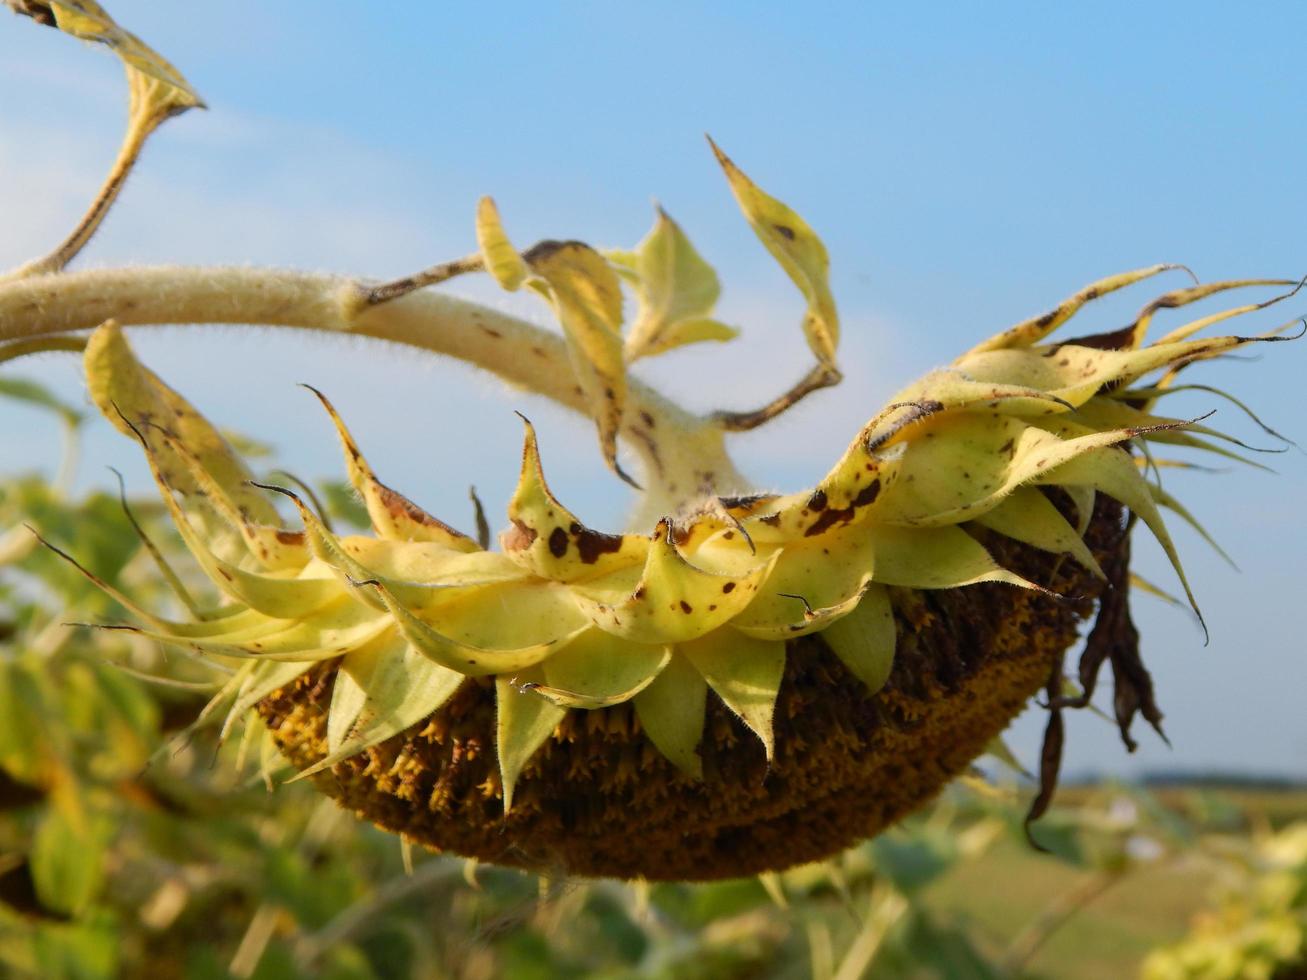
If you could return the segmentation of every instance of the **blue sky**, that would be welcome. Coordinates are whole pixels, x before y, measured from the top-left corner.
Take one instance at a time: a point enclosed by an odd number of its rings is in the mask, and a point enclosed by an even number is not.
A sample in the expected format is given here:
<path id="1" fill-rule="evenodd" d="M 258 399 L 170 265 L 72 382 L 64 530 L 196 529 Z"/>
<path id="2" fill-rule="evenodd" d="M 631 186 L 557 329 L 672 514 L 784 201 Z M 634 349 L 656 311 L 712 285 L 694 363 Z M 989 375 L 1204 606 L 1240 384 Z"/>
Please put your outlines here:
<path id="1" fill-rule="evenodd" d="M 1297 4 L 635 4 L 372 5 L 112 2 L 111 13 L 179 65 L 211 105 L 165 126 L 83 264 L 256 262 L 387 277 L 470 251 L 475 199 L 493 193 L 517 242 L 573 236 L 601 245 L 631 245 L 646 232 L 657 197 L 718 269 L 725 287 L 719 314 L 745 331 L 733 350 L 706 345 L 653 362 L 640 373 L 697 408 L 750 407 L 772 396 L 808 366 L 797 327 L 802 302 L 739 217 L 701 136 L 708 131 L 760 184 L 798 209 L 825 238 L 844 325 L 844 385 L 734 446 L 738 463 L 762 485 L 794 490 L 814 480 L 893 389 L 987 335 L 1107 273 L 1163 261 L 1186 262 L 1204 279 L 1307 274 L 1307 130 L 1302 121 L 1301 39 L 1307 35 L 1307 7 Z M 294 381 L 309 380 L 332 395 L 384 477 L 451 522 L 465 523 L 468 483 L 501 515 L 518 466 L 518 407 L 536 420 L 555 489 L 597 525 L 619 524 L 626 502 L 598 460 L 589 431 L 567 415 L 454 365 L 352 342 L 221 327 L 137 332 L 141 353 L 218 421 L 272 441 L 301 474 L 339 473 L 331 431 Z M 1215 766 L 1307 775 L 1307 666 L 1295 616 L 1306 536 L 1307 460 L 1296 452 L 1273 458 L 1278 477 L 1250 471 L 1169 480 L 1244 568 L 1236 574 L 1182 528 L 1175 530 L 1213 633 L 1209 648 L 1185 616 L 1142 598 L 1135 605 L 1175 749 L 1148 738 L 1127 758 L 1112 728 L 1089 716 L 1073 719 L 1066 766 L 1127 774 L 1150 768 Z M 124 98 L 113 58 L 3 13 L 0 29 L 0 267 L 48 248 L 75 219 L 115 148 Z M 1208 368 L 1203 378 L 1245 395 L 1272 424 L 1307 443 L 1301 380 L 1307 345 L 1278 345 L 1253 362 Z M 6 405 L 0 419 L 9 467 L 54 466 L 45 424 Z M 104 462 L 127 466 L 140 487 L 146 474 L 129 445 L 103 428 L 89 444 L 82 480 L 102 483 Z M 1114 327 L 1151 296 L 1146 286 L 1092 312 L 1085 326 Z M 73 361 L 53 358 L 22 365 L 80 398 Z M 543 310 L 474 286 L 472 294 L 546 323 Z M 1140 543 L 1139 567 L 1156 582 L 1172 582 L 1155 548 Z M 1032 715 L 1014 730 L 1015 746 L 1033 760 L 1040 719 Z M 1261 434 L 1223 406 L 1214 421 L 1257 442 Z M 1182 410 L 1197 415 L 1216 405 L 1196 396 Z"/>

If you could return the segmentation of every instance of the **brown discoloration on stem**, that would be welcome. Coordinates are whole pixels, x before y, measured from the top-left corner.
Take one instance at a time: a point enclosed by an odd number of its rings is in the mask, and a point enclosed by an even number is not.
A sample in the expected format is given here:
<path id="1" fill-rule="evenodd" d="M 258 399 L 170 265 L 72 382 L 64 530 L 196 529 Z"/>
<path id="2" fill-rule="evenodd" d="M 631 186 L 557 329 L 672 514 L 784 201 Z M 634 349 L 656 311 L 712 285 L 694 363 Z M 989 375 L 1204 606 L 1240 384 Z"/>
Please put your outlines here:
<path id="1" fill-rule="evenodd" d="M 376 306 L 404 296 L 419 289 L 444 282 L 463 274 L 484 271 L 484 260 L 477 254 L 435 265 L 415 274 L 363 289 L 363 303 L 368 306 Z M 492 329 L 482 327 L 493 335 L 498 336 Z"/>
<path id="2" fill-rule="evenodd" d="M 836 385 L 842 380 L 842 374 L 832 366 L 819 364 L 790 389 L 772 401 L 757 410 L 746 412 L 718 411 L 710 417 L 726 431 L 747 431 L 758 427 L 778 416 L 815 391 Z"/>

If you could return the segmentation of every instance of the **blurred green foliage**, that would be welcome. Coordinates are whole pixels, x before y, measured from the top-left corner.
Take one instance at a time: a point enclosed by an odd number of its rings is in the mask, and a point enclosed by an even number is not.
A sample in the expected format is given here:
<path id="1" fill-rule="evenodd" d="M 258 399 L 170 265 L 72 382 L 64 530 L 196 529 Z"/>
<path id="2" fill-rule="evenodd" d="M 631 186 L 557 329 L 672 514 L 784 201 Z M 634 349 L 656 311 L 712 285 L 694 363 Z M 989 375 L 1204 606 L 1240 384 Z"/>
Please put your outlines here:
<path id="1" fill-rule="evenodd" d="M 186 614 L 115 494 L 69 498 L 58 481 L 13 475 L 0 481 L 0 974 L 14 977 L 355 978 L 408 977 L 531 978 L 902 977 L 964 978 L 1113 975 L 1097 933 L 1081 924 L 1140 881 L 1155 899 L 1161 874 L 1180 873 L 1181 912 L 1151 917 L 1126 904 L 1120 912 L 1152 944 L 1169 943 L 1146 960 L 1149 978 L 1271 976 L 1303 961 L 1307 898 L 1307 823 L 1249 834 L 1244 809 L 1207 795 L 1180 811 L 1140 792 L 1110 787 L 1079 794 L 1077 806 L 1056 808 L 1035 830 L 1050 856 L 1031 851 L 1022 838 L 1022 801 L 1014 794 L 970 779 L 926 813 L 832 861 L 761 878 L 697 885 L 554 880 L 403 849 L 398 839 L 360 823 L 302 783 L 272 787 L 286 774 L 257 726 L 221 745 L 213 725 L 193 726 L 223 678 L 212 666 L 164 652 L 138 635 L 75 624 L 113 624 L 124 612 L 68 560 L 41 544 L 29 526 L 104 581 L 163 613 Z M 181 553 L 157 501 L 131 501 L 132 513 L 166 560 Z M 51 409 L 72 435 L 82 418 L 32 384 L 6 381 L 0 392 Z M 323 485 L 319 497 L 342 525 L 359 521 L 358 504 L 340 484 Z M 1209 885 L 1218 904 L 1197 917 L 1194 935 L 1180 943 L 1184 916 L 1198 910 Z M 1028 908 L 1022 894 L 1048 892 Z"/>

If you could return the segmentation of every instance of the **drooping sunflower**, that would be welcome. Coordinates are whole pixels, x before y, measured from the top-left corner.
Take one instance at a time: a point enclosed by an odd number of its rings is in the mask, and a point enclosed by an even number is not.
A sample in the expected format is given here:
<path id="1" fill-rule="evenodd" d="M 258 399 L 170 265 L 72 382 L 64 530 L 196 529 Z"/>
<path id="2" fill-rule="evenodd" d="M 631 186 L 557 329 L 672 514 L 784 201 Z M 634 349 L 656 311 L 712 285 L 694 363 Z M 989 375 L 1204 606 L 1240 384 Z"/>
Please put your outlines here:
<path id="1" fill-rule="evenodd" d="M 526 424 L 520 481 L 493 549 L 486 528 L 469 537 L 379 481 L 325 395 L 318 395 L 345 449 L 349 477 L 365 505 L 373 533 L 342 536 L 291 489 L 260 482 L 189 402 L 137 362 L 112 319 L 97 329 L 85 347 L 87 378 L 94 402 L 117 427 L 140 442 L 176 527 L 221 600 L 197 605 L 170 569 L 163 570 L 194 615 L 183 622 L 113 593 L 135 622 L 110 624 L 210 658 L 230 674 L 205 716 L 225 713 L 228 731 L 254 712 L 280 752 L 319 788 L 362 816 L 419 843 L 492 862 L 585 875 L 704 880 L 780 868 L 824 857 L 920 807 L 991 744 L 1041 687 L 1049 709 L 1035 817 L 1048 805 L 1061 756 L 1062 711 L 1092 698 L 1100 669 L 1110 663 L 1114 710 L 1125 741 L 1137 714 L 1157 728 L 1162 720 L 1128 612 L 1130 532 L 1144 523 L 1168 556 L 1193 602 L 1160 511 L 1197 523 L 1149 472 L 1151 447 L 1238 456 L 1220 432 L 1158 412 L 1180 370 L 1254 342 L 1284 339 L 1281 329 L 1257 336 L 1199 336 L 1217 323 L 1264 308 L 1297 291 L 1194 320 L 1149 343 L 1144 341 L 1157 311 L 1247 286 L 1293 286 L 1275 279 L 1193 285 L 1158 296 L 1122 329 L 1099 335 L 1052 339 L 1086 303 L 1175 268 L 1156 266 L 1101 279 L 1054 308 L 999 334 L 899 392 L 868 422 L 824 478 L 798 494 L 751 493 L 724 450 L 726 434 L 755 427 L 837 380 L 838 316 L 818 235 L 793 210 L 761 190 L 714 145 L 742 212 L 806 300 L 803 329 L 817 365 L 790 391 L 756 411 L 692 416 L 627 374 L 634 360 L 737 333 L 712 315 L 720 284 L 684 232 L 660 209 L 652 233 L 634 250 L 602 253 L 578 241 L 547 241 L 520 252 L 505 233 L 492 200 L 478 209 L 477 253 L 383 285 L 258 269 L 190 269 L 177 267 L 64 273 L 108 212 L 149 134 L 166 120 L 204 103 L 181 74 L 92 0 L 25 0 L 8 6 L 52 27 L 114 49 L 127 71 L 131 111 L 122 151 L 84 218 L 52 252 L 0 277 L 0 358 L 82 346 L 74 334 L 112 317 L 124 323 L 255 322 L 355 333 L 451 353 L 589 415 L 610 470 L 642 491 L 629 533 L 606 533 L 587 526 L 550 492 L 531 425 Z M 487 271 L 505 290 L 532 289 L 553 307 L 564 336 L 420 289 L 461 274 Z M 1073 684 L 1063 662 L 1081 623 L 1093 616 Z M 640 457 L 639 483 L 619 466 L 619 441 Z M 299 516 L 288 524 L 273 503 L 287 498 Z M 629 325 L 624 318 L 624 290 L 638 311 Z"/>
<path id="2" fill-rule="evenodd" d="M 371 535 L 339 535 L 293 490 L 256 481 L 211 424 L 137 360 L 112 320 L 92 334 L 85 357 L 91 396 L 113 423 L 139 441 L 184 541 L 226 602 L 187 622 L 166 620 L 118 595 L 138 621 L 126 627 L 238 667 L 211 707 L 226 709 L 228 727 L 256 711 L 287 760 L 345 806 L 412 841 L 487 861 L 587 875 L 683 880 L 737 876 L 814 860 L 877 832 L 931 798 L 984 751 L 1041 688 L 1051 711 L 1036 816 L 1048 804 L 1060 754 L 1062 707 L 1089 703 L 1101 665 L 1111 663 L 1122 736 L 1138 712 L 1156 727 L 1161 718 L 1128 612 L 1130 530 L 1141 521 L 1159 541 L 1189 591 L 1160 510 L 1193 517 L 1146 473 L 1150 445 L 1232 454 L 1216 431 L 1156 412 L 1182 367 L 1279 334 L 1194 338 L 1202 328 L 1284 297 L 1211 315 L 1144 344 L 1152 314 L 1253 282 L 1192 285 L 1156 298 L 1123 330 L 1058 342 L 1049 336 L 1088 301 L 1168 270 L 1160 265 L 1095 282 L 1048 313 L 1007 330 L 897 393 L 814 488 L 791 494 L 715 494 L 711 474 L 678 494 L 655 452 L 643 476 L 663 514 L 643 530 L 616 535 L 589 528 L 549 490 L 534 429 L 526 421 L 521 473 L 497 548 L 448 526 L 379 480 L 326 396 L 315 391 L 344 447 L 347 471 L 372 523 Z M 617 473 L 616 433 L 654 438 L 655 417 L 627 418 L 624 365 L 650 348 L 731 335 L 709 317 L 716 279 L 665 214 L 637 252 L 602 254 L 578 242 L 548 242 L 520 254 L 510 247 L 491 204 L 483 201 L 478 228 L 482 253 L 463 264 L 488 269 L 509 289 L 528 282 L 554 304 L 610 464 Z M 747 216 L 810 301 L 805 325 L 820 367 L 834 377 L 835 310 L 825 282 L 826 253 L 810 227 L 721 158 Z M 1096 609 L 1074 686 L 1064 680 L 1064 654 Z M 621 278 L 640 299 L 640 316 L 621 342 Z M 379 287 L 353 294 L 354 313 L 395 298 Z M 299 516 L 287 527 L 272 502 L 286 497 Z M 719 415 L 723 431 L 741 417 Z"/>

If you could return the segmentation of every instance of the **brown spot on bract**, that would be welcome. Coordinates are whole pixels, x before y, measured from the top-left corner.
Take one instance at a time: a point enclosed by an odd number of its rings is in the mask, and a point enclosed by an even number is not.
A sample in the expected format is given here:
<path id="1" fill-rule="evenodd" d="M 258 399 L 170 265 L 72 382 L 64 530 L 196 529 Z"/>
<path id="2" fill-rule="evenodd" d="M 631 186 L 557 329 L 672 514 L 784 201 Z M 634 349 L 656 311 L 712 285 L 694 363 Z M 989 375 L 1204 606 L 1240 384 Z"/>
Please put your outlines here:
<path id="1" fill-rule="evenodd" d="M 1014 451 L 1014 439 L 1009 439 L 1002 447 L 1001 445 L 999 452 L 1005 454 L 1012 455 Z"/>
<path id="2" fill-rule="evenodd" d="M 868 505 L 877 499 L 881 487 L 881 483 L 879 479 L 875 479 L 859 492 L 852 502 L 855 508 Z"/>
<path id="3" fill-rule="evenodd" d="M 878 477 L 861 489 L 846 508 L 829 509 L 822 512 L 818 518 L 805 530 L 805 536 L 815 536 L 840 523 L 847 523 L 853 519 L 858 509 L 868 505 L 876 500 L 882 486 Z"/>
<path id="4" fill-rule="evenodd" d="M 722 587 L 722 591 L 724 594 L 728 594 L 732 592 L 736 587 L 736 583 L 732 582 L 726 582 Z"/>
<path id="5" fill-rule="evenodd" d="M 467 537 L 428 513 L 403 495 L 374 479 L 373 482 L 377 489 L 380 498 L 388 513 L 394 517 L 407 519 L 425 527 L 435 527 L 459 538 Z"/>
<path id="6" fill-rule="evenodd" d="M 779 224 L 773 224 L 773 228 L 776 232 L 789 241 L 794 241 L 796 237 L 794 230 L 785 225 Z"/>
<path id="7" fill-rule="evenodd" d="M 548 239 L 539 242 L 526 251 L 522 253 L 522 257 L 529 265 L 533 265 L 548 258 L 555 253 L 567 248 L 577 248 L 586 249 L 590 248 L 585 243 L 575 240 L 563 241 Z"/>
<path id="8" fill-rule="evenodd" d="M 680 600 L 680 608 L 684 613 L 689 614 L 693 612 L 693 608 L 686 600 Z"/>
<path id="9" fill-rule="evenodd" d="M 551 533 L 548 540 L 548 544 L 550 552 L 555 558 L 561 558 L 566 554 L 569 542 L 569 538 L 567 532 L 561 527 L 555 527 Z"/>
<path id="10" fill-rule="evenodd" d="M 487 335 L 495 339 L 501 339 L 503 335 L 500 331 L 494 329 L 478 323 L 479 328 Z"/>
<path id="11" fill-rule="evenodd" d="M 753 494 L 749 495 L 741 495 L 719 496 L 717 501 L 730 512 L 734 512 L 736 516 L 745 516 L 750 514 L 758 508 L 764 502 L 775 499 L 776 494 Z"/>
<path id="12" fill-rule="evenodd" d="M 303 531 L 294 531 L 279 529 L 274 533 L 279 543 L 290 545 L 300 545 L 304 543 L 305 536 Z"/>
<path id="13" fill-rule="evenodd" d="M 807 503 L 807 507 L 814 512 L 824 511 L 827 506 L 828 500 L 825 491 L 821 489 L 816 489 L 810 497 Z"/>
<path id="14" fill-rule="evenodd" d="M 647 411 L 641 411 L 639 414 L 641 419 L 648 428 L 652 429 L 655 427 L 656 421 L 654 417 Z"/>
<path id="15" fill-rule="evenodd" d="M 759 518 L 762 523 L 774 527 L 779 525 L 780 521 L 780 514 L 769 514 Z"/>
<path id="16" fill-rule="evenodd" d="M 618 552 L 622 545 L 622 537 L 595 531 L 573 522 L 569 529 L 575 540 L 579 556 L 584 564 L 593 564 L 604 554 Z"/>

